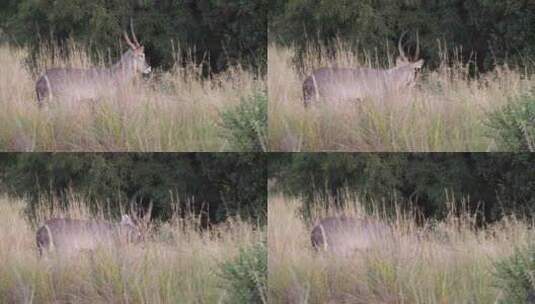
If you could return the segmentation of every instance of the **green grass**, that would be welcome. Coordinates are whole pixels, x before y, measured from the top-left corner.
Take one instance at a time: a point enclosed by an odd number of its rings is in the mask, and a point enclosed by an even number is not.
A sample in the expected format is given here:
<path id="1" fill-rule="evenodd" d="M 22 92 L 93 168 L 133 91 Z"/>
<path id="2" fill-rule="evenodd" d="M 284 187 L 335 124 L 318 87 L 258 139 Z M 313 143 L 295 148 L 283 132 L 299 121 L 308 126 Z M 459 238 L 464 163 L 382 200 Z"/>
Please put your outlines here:
<path id="1" fill-rule="evenodd" d="M 227 109 L 221 113 L 222 125 L 225 130 L 224 136 L 228 139 L 232 146 L 236 147 L 240 150 L 247 151 L 267 151 L 267 97 L 266 93 L 258 93 L 242 100 L 239 105 Z"/>
<path id="2" fill-rule="evenodd" d="M 487 123 L 490 129 L 488 135 L 490 138 L 494 139 L 499 149 L 504 151 L 531 152 L 535 152 L 535 98 L 532 93 L 517 98 L 510 103 L 495 111 L 490 114 Z"/>
<path id="3" fill-rule="evenodd" d="M 239 256 L 232 261 L 221 264 L 221 272 L 220 276 L 225 280 L 225 288 L 229 293 L 230 302 L 238 304 L 241 303 L 245 304 L 256 303 L 268 303 L 267 294 L 267 259 L 268 253 L 265 241 L 258 243 L 252 247 L 241 250 Z"/>
<path id="4" fill-rule="evenodd" d="M 504 291 L 504 297 L 500 303 L 519 303 L 533 303 L 535 300 L 535 280 L 534 276 L 535 272 L 535 248 L 532 243 L 526 246 L 516 248 L 511 256 L 505 257 L 497 261 L 495 275 L 497 279 L 497 286 L 501 287 Z"/>

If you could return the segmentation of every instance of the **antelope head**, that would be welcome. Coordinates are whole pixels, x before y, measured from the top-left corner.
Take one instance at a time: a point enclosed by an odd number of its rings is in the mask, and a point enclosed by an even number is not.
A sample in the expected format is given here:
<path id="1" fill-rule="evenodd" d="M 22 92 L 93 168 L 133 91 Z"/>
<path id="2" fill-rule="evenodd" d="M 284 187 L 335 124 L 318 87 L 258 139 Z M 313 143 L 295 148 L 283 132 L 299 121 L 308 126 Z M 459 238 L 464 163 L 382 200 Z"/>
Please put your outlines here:
<path id="1" fill-rule="evenodd" d="M 151 68 L 146 61 L 145 57 L 144 48 L 138 41 L 134 31 L 133 25 L 132 20 L 130 24 L 132 33 L 133 43 L 129 38 L 127 32 L 123 32 L 126 43 L 130 46 L 130 52 L 127 52 L 128 60 L 135 72 L 144 74 L 148 74 L 151 72 Z"/>
<path id="2" fill-rule="evenodd" d="M 136 243 L 142 240 L 143 238 L 139 225 L 135 223 L 134 222 L 130 217 L 129 215 L 123 215 L 121 219 L 120 225 L 122 232 L 126 235 L 123 235 L 127 238 L 125 239 L 127 242 L 131 242 Z"/>
<path id="3" fill-rule="evenodd" d="M 399 71 L 397 75 L 399 79 L 400 87 L 405 86 L 413 87 L 418 73 L 422 67 L 424 63 L 424 59 L 418 59 L 420 51 L 419 42 L 419 36 L 417 31 L 416 36 L 416 50 L 414 55 L 411 59 L 406 55 L 403 49 L 402 41 L 407 31 L 402 33 L 398 42 L 398 49 L 400 54 L 398 58 L 397 56 L 395 70 Z"/>
<path id="4" fill-rule="evenodd" d="M 139 209 L 131 211 L 131 216 L 127 215 L 122 215 L 121 223 L 122 227 L 126 227 L 128 232 L 128 241 L 136 243 L 141 241 L 145 241 L 146 237 L 148 237 L 152 228 L 151 219 L 153 205 L 151 201 L 147 209 Z"/>

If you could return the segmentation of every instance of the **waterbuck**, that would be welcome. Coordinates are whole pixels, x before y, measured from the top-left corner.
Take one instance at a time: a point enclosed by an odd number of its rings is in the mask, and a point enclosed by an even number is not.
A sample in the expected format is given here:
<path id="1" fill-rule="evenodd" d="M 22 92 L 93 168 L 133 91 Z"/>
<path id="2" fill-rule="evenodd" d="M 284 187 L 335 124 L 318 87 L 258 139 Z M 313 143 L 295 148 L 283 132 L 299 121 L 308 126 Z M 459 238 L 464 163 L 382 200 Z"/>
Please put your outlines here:
<path id="1" fill-rule="evenodd" d="M 311 242 L 314 249 L 326 251 L 338 256 L 349 256 L 353 253 L 359 251 L 364 251 L 377 246 L 392 236 L 392 229 L 387 225 L 371 219 L 359 219 L 343 216 L 339 217 L 328 217 L 321 220 L 313 229 L 311 233 Z"/>
<path id="2" fill-rule="evenodd" d="M 303 94 L 305 107 L 309 105 L 313 100 L 344 101 L 353 100 L 361 100 L 367 97 L 381 98 L 388 94 L 395 93 L 414 85 L 418 70 L 423 66 L 424 60 L 410 60 L 403 51 L 402 40 L 406 32 L 401 35 L 398 44 L 400 55 L 396 60 L 396 66 L 390 69 L 356 68 L 348 68 L 326 67 L 315 70 L 311 75 L 306 78 L 303 84 Z M 414 59 L 418 59 L 419 53 L 418 34 L 416 52 Z"/>
<path id="3" fill-rule="evenodd" d="M 68 255 L 85 250 L 92 250 L 104 246 L 116 246 L 127 243 L 141 241 L 142 235 L 139 229 L 128 215 L 123 215 L 120 223 L 114 224 L 98 221 L 81 220 L 64 218 L 54 218 L 46 221 L 36 232 L 36 242 L 40 256 L 46 251 L 53 251 L 63 255 Z"/>
<path id="4" fill-rule="evenodd" d="M 95 68 L 87 69 L 65 68 L 55 68 L 47 70 L 36 82 L 36 90 L 38 102 L 41 106 L 45 98 L 51 99 L 56 98 L 64 100 L 78 101 L 83 100 L 93 100 L 130 82 L 138 74 L 147 74 L 151 72 L 151 68 L 145 60 L 144 46 L 140 45 L 137 39 L 131 21 L 131 30 L 134 43 L 129 39 L 128 34 L 124 32 L 124 38 L 130 48 L 121 57 L 119 61 L 109 68 Z"/>

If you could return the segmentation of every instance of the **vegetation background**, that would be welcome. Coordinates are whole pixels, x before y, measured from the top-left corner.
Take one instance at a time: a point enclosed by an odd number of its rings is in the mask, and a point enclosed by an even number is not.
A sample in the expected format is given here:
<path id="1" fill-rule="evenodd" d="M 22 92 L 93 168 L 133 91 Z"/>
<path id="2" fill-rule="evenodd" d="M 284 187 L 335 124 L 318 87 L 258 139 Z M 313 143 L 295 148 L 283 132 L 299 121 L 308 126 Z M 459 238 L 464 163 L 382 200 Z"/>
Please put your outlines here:
<path id="1" fill-rule="evenodd" d="M 57 1 L 8 0 L 0 2 L 0 42 L 29 46 L 32 60 L 36 58 L 39 49 L 44 44 L 65 45 L 68 39 L 74 39 L 81 44 L 89 47 L 91 55 L 103 54 L 116 59 L 121 54 L 119 49 L 109 48 L 117 45 L 121 38 L 122 32 L 129 29 L 129 22 L 132 17 L 137 36 L 143 38 L 142 42 L 150 64 L 155 67 L 168 70 L 175 64 L 176 51 L 179 46 L 183 47 L 179 55 L 186 57 L 192 52 L 196 62 L 203 62 L 204 72 L 218 72 L 238 63 L 255 71 L 266 72 L 267 40 L 267 0 L 250 1 L 238 0 L 224 1 L 212 0 L 190 1 L 126 1 L 122 0 L 104 1 L 61 0 Z"/>
<path id="2" fill-rule="evenodd" d="M 95 210 L 98 203 L 109 202 L 112 214 L 120 215 L 120 203 L 127 209 L 131 203 L 135 205 L 142 211 L 146 210 L 152 203 L 152 215 L 154 219 L 167 220 L 172 216 L 172 202 L 178 203 L 178 209 L 182 215 L 187 214 L 198 216 L 205 226 L 208 222 L 215 224 L 225 221 L 229 217 L 237 217 L 256 225 L 264 225 L 267 220 L 266 159 L 264 155 L 255 153 L 186 153 L 182 154 L 164 153 L 71 153 L 59 154 L 37 153 L 6 153 L 0 155 L 0 180 L 1 190 L 15 197 L 27 198 L 26 214 L 32 219 L 41 201 L 58 201 L 67 208 L 73 193 L 83 198 L 89 209 Z"/>
<path id="3" fill-rule="evenodd" d="M 323 51 L 332 56 L 336 50 L 336 43 L 338 39 L 349 42 L 356 48 L 364 49 L 377 54 L 378 58 L 388 58 L 386 43 L 395 48 L 401 32 L 406 31 L 419 31 L 422 57 L 426 62 L 426 66 L 434 69 L 442 63 L 440 48 L 455 47 L 460 48 L 458 54 L 465 60 L 469 60 L 475 63 L 472 67 L 481 72 L 492 70 L 496 66 L 504 63 L 517 64 L 522 67 L 532 67 L 532 60 L 535 56 L 535 34 L 529 30 L 535 26 L 535 3 L 527 0 L 520 1 L 512 0 L 457 0 L 435 1 L 416 0 L 406 1 L 358 1 L 344 0 L 334 1 L 300 0 L 274 0 L 269 15 L 269 41 L 297 48 L 296 62 L 302 62 L 305 51 L 311 45 L 319 51 L 320 45 L 327 46 Z M 437 41 L 446 43 L 441 45 Z"/>
<path id="4" fill-rule="evenodd" d="M 347 207 L 347 202 L 360 199 L 364 202 L 383 205 L 388 211 L 400 206 L 406 210 L 414 210 L 420 217 L 441 220 L 448 215 L 450 206 L 444 203 L 456 199 L 463 204 L 455 207 L 479 215 L 479 224 L 494 222 L 507 215 L 516 214 L 531 218 L 535 211 L 535 172 L 532 167 L 535 162 L 535 155 L 531 153 L 512 154 L 508 153 L 331 153 L 300 153 L 298 154 L 273 154 L 269 163 L 269 178 L 275 182 L 276 189 L 286 194 L 303 199 L 303 211 L 308 219 L 311 211 L 316 208 L 315 204 L 333 209 Z"/>

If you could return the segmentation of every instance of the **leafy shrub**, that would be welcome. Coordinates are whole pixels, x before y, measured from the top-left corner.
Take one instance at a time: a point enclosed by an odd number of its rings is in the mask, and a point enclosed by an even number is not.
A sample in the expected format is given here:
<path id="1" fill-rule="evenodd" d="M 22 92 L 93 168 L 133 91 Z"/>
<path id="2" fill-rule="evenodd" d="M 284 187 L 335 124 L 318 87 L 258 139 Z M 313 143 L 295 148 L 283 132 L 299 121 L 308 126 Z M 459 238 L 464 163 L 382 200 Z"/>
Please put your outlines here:
<path id="1" fill-rule="evenodd" d="M 511 304 L 517 303 L 521 304 L 530 303 L 535 303 L 535 245 L 530 245 L 529 247 L 523 248 L 517 248 L 511 256 L 496 263 L 495 266 L 496 270 L 495 274 L 496 278 L 497 286 L 503 290 L 504 296 L 501 302 Z"/>
<path id="2" fill-rule="evenodd" d="M 221 265 L 221 271 L 220 276 L 228 282 L 224 287 L 227 291 L 229 295 L 228 303 L 242 303 L 246 304 L 253 303 L 267 303 L 267 250 L 265 242 L 261 242 L 251 247 L 240 249 L 240 255 L 233 261 L 226 262 Z"/>
<path id="3" fill-rule="evenodd" d="M 527 95 L 521 97 L 516 101 L 505 106 L 497 111 L 490 114 L 488 124 L 491 130 L 488 135 L 494 139 L 497 145 L 498 149 L 509 151 L 535 151 L 535 96 L 531 95 Z"/>
<path id="4" fill-rule="evenodd" d="M 226 110 L 221 113 L 222 123 L 225 130 L 224 136 L 228 139 L 236 150 L 257 151 L 265 151 L 267 142 L 267 95 L 264 91 L 253 95 L 247 99 L 242 99 L 239 105 L 235 107 Z"/>

